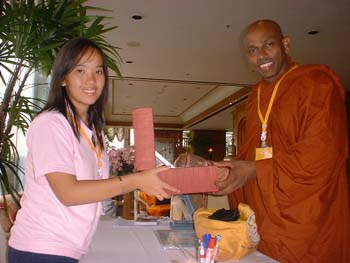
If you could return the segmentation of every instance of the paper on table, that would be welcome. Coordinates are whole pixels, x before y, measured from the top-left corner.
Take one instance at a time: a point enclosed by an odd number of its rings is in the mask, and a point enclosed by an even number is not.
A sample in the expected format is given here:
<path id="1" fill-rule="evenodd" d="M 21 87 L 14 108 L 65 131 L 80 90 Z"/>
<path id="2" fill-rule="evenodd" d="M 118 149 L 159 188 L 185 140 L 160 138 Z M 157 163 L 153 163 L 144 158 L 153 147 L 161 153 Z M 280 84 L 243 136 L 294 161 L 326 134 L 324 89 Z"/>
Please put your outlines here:
<path id="1" fill-rule="evenodd" d="M 139 216 L 135 221 L 135 225 L 151 225 L 155 226 L 153 225 L 158 225 L 158 218 L 156 217 L 145 217 Z"/>
<path id="2" fill-rule="evenodd" d="M 129 220 L 118 216 L 114 222 L 113 227 L 117 228 L 121 227 L 122 228 L 126 227 L 127 228 L 134 227 L 132 228 L 147 227 L 163 228 L 169 226 L 169 222 L 164 219 L 160 218 L 158 221 L 150 223 L 150 222 L 144 223 L 146 222 L 141 223 L 140 221 L 138 222 L 137 222 L 134 220 Z"/>
<path id="3" fill-rule="evenodd" d="M 182 247 L 196 247 L 198 244 L 198 239 L 197 241 L 196 235 L 193 229 L 192 230 L 186 229 L 187 230 L 183 230 L 175 229 L 177 230 L 169 229 L 163 229 L 159 230 L 155 230 L 154 232 L 160 244 L 163 249 L 178 249 Z"/>
<path id="4" fill-rule="evenodd" d="M 135 170 L 140 171 L 154 168 L 156 167 L 155 156 L 154 134 L 153 119 L 153 115 L 152 108 L 138 108 L 133 110 L 132 115 L 133 119 L 134 137 L 135 159 Z"/>
<path id="5" fill-rule="evenodd" d="M 158 173 L 158 176 L 164 181 L 170 185 L 180 190 L 180 192 L 175 194 L 201 193 L 214 192 L 218 191 L 218 187 L 214 183 L 218 177 L 217 166 L 204 166 L 202 167 L 197 167 L 179 168 L 169 169 L 165 171 Z"/>

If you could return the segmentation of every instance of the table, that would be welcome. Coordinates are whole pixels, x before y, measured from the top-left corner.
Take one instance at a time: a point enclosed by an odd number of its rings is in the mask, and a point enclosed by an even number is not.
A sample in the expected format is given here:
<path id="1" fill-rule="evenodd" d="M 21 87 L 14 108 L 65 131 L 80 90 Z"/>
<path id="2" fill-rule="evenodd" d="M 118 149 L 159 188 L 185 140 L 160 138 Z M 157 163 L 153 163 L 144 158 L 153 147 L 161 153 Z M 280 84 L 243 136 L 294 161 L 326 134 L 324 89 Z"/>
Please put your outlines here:
<path id="1" fill-rule="evenodd" d="M 81 259 L 80 263 L 136 263 L 140 262 L 145 263 L 183 263 L 196 262 L 194 261 L 190 261 L 187 253 L 194 255 L 195 252 L 187 250 L 185 252 L 179 249 L 162 249 L 158 240 L 153 231 L 156 229 L 169 228 L 165 225 L 161 226 L 130 226 L 117 224 L 117 218 L 102 216 L 93 240 L 88 253 Z M 234 261 L 224 261 L 227 263 L 233 262 L 246 263 L 275 263 L 278 262 L 264 255 L 257 251 L 240 260 Z"/>

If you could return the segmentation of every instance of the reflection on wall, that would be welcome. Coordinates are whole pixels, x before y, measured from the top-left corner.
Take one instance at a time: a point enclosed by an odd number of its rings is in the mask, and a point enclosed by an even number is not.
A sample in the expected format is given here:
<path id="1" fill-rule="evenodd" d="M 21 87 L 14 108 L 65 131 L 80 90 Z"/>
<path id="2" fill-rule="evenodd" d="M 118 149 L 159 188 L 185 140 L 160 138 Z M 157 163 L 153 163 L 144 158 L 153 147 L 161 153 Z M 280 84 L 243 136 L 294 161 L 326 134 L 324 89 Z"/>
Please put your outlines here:
<path id="1" fill-rule="evenodd" d="M 246 99 L 239 104 L 234 107 L 232 112 L 233 120 L 233 133 L 234 137 L 233 139 L 234 145 L 233 145 L 236 149 L 236 151 L 232 153 L 234 154 L 232 155 L 236 155 L 239 151 L 245 139 L 245 133 L 246 113 L 246 109 L 245 111 L 246 105 Z"/>
<path id="2" fill-rule="evenodd" d="M 194 130 L 192 134 L 192 140 L 191 145 L 193 149 L 194 154 L 202 157 L 208 160 L 219 161 L 223 160 L 226 154 L 226 130 Z"/>
<path id="3" fill-rule="evenodd" d="M 165 158 L 171 163 L 175 162 L 174 161 L 174 146 L 172 142 L 169 142 L 165 140 L 159 139 L 157 139 L 155 143 L 155 149 Z"/>
<path id="4" fill-rule="evenodd" d="M 183 152 L 182 143 L 182 131 L 168 130 L 155 130 L 155 149 L 164 157 L 171 163 L 173 163 L 179 154 Z"/>
<path id="5" fill-rule="evenodd" d="M 116 148 L 118 149 L 126 146 L 126 129 L 121 127 L 107 127 L 105 130 L 105 134 L 107 146 L 107 149 Z"/>

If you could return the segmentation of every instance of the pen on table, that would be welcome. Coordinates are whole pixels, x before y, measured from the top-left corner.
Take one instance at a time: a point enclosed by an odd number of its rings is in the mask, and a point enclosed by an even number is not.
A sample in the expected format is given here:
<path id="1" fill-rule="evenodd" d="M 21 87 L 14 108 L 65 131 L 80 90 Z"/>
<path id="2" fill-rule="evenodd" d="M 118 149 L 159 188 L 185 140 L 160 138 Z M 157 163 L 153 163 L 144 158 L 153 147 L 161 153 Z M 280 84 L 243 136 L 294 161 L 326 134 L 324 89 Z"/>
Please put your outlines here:
<path id="1" fill-rule="evenodd" d="M 215 241 L 215 246 L 213 252 L 212 260 L 211 263 L 216 263 L 218 258 L 219 249 L 219 245 L 221 240 L 221 235 L 216 235 L 215 239 L 216 243 Z"/>
<path id="2" fill-rule="evenodd" d="M 212 258 L 213 254 L 213 250 L 215 245 L 215 238 L 213 237 L 212 236 L 209 242 L 208 249 L 206 251 L 205 259 L 205 263 L 211 263 Z"/>
<path id="3" fill-rule="evenodd" d="M 205 263 L 205 252 L 204 245 L 202 241 L 198 241 L 200 242 L 199 253 L 200 262 L 199 260 L 200 263 Z"/>
<path id="4" fill-rule="evenodd" d="M 210 233 L 206 233 L 205 235 L 204 233 L 204 239 L 203 237 L 204 241 L 203 239 L 204 245 L 205 252 L 208 248 L 209 242 L 211 238 L 211 234 Z"/>

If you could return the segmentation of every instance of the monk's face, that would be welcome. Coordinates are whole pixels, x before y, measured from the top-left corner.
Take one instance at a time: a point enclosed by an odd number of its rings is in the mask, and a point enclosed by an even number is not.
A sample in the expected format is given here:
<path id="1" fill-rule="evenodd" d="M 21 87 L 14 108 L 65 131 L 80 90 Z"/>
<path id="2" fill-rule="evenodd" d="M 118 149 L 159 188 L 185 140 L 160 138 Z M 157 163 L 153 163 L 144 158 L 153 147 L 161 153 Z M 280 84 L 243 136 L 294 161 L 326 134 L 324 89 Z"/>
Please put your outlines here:
<path id="1" fill-rule="evenodd" d="M 287 53 L 289 49 L 289 38 L 283 38 L 282 33 L 276 25 L 267 22 L 263 22 L 252 25 L 248 29 L 244 39 L 244 46 L 247 58 L 253 69 L 260 73 L 263 78 L 268 82 L 272 82 L 279 78 L 288 68 L 288 58 Z"/>

